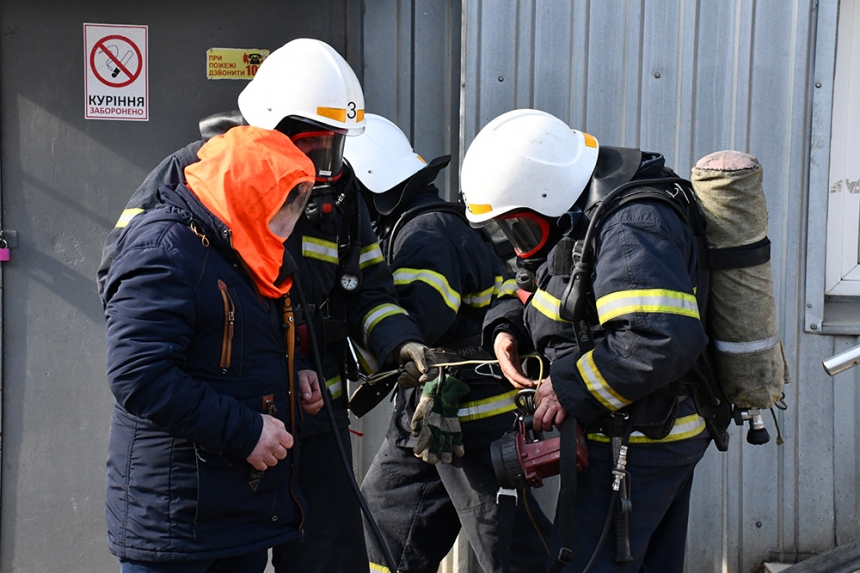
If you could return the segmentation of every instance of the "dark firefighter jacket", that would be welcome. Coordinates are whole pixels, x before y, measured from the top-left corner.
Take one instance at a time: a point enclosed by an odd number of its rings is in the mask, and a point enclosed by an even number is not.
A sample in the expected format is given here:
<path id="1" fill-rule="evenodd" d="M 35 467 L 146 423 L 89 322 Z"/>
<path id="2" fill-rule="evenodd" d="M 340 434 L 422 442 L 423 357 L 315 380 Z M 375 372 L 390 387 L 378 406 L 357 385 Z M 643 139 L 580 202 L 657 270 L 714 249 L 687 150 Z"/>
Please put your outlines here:
<path id="1" fill-rule="evenodd" d="M 425 339 L 431 346 L 457 350 L 464 360 L 472 358 L 493 358 L 480 350 L 480 333 L 485 312 L 496 299 L 507 297 L 516 300 L 516 283 L 483 238 L 459 216 L 442 212 L 426 212 L 408 221 L 396 234 L 391 265 L 398 296 L 403 306 L 417 322 Z M 454 374 L 470 385 L 470 392 L 461 401 L 459 415 L 462 424 L 464 445 L 468 448 L 487 446 L 513 426 L 515 406 L 513 400 L 516 391 L 506 380 L 475 374 L 475 365 L 455 370 Z M 401 447 L 414 447 L 415 438 L 410 435 L 411 419 L 420 396 L 420 388 L 407 390 L 398 388 L 397 400 L 388 435 L 389 440 Z M 445 204 L 435 187 L 431 185 L 402 210 L 429 204 Z"/>
<path id="2" fill-rule="evenodd" d="M 357 219 L 361 242 L 360 265 L 362 277 L 360 289 L 352 293 L 343 292 L 338 288 L 340 261 L 338 250 L 338 233 L 341 229 L 347 200 L 337 207 L 334 218 L 326 224 L 316 225 L 302 216 L 285 246 L 299 267 L 295 277 L 311 308 L 327 383 L 330 389 L 339 426 L 348 426 L 347 397 L 343 369 L 345 348 L 338 324 L 345 323 L 352 340 L 369 349 L 381 364 L 399 344 L 411 340 L 422 341 L 421 334 L 414 322 L 397 301 L 390 270 L 384 260 L 373 230 L 367 207 L 355 189 L 347 189 L 346 193 L 355 193 L 353 219 Z M 124 226 L 135 217 L 155 205 L 155 192 L 161 184 L 182 182 L 185 166 L 198 161 L 197 153 L 204 141 L 197 141 L 186 146 L 163 160 L 147 177 L 130 199 L 114 230 L 107 237 L 98 274 L 99 291 L 103 290 L 104 278 L 116 254 L 116 239 Z M 330 430 L 330 425 L 325 410 L 312 416 L 304 415 L 299 423 L 299 436 L 306 437 Z M 349 184 L 353 177 L 346 164 L 341 179 L 344 185 Z M 332 318 L 323 325 L 324 318 Z"/>
<path id="3" fill-rule="evenodd" d="M 290 450 L 287 458 L 264 472 L 255 490 L 249 482 L 252 466 L 244 459 L 252 452 L 262 431 L 261 413 L 272 413 L 291 428 L 290 384 L 281 301 L 262 298 L 229 241 L 229 230 L 183 186 L 160 189 L 160 205 L 133 220 L 118 237 L 115 260 L 105 278 L 103 296 L 107 326 L 108 381 L 116 400 L 110 430 L 106 485 L 107 520 L 110 550 L 119 557 L 152 562 L 227 557 L 266 548 L 296 536 L 302 514 L 290 486 L 296 451 Z"/>
<path id="4" fill-rule="evenodd" d="M 495 306 L 486 316 L 483 344 L 491 346 L 493 333 L 504 327 L 518 337 L 521 353 L 530 346 L 549 359 L 553 387 L 565 412 L 592 428 L 609 414 L 655 393 L 661 394 L 672 382 L 684 379 L 704 349 L 708 340 L 701 322 L 695 296 L 697 269 L 695 246 L 691 230 L 668 205 L 651 199 L 627 203 L 610 215 L 599 230 L 592 284 L 599 323 L 596 327 L 595 348 L 584 354 L 579 352 L 571 323 L 560 318 L 559 305 L 570 275 L 570 248 L 563 249 L 561 241 L 552 250 L 536 275 L 538 288 L 528 301 L 525 309 L 509 303 Z M 707 438 L 703 419 L 696 414 L 693 400 L 682 396 L 675 423 L 668 436 L 657 442 L 674 451 L 662 461 L 666 463 L 684 463 L 685 454 L 680 443 L 691 438 Z M 663 156 L 642 154 L 646 157 L 634 179 L 662 177 Z M 648 444 L 656 442 L 637 431 L 630 438 L 631 444 Z M 648 406 L 663 410 L 668 402 L 664 399 Z M 602 435 L 593 431 L 587 437 L 601 441 L 609 441 Z M 701 447 L 690 447 L 690 456 L 700 456 Z M 663 411 L 648 413 L 657 419 Z M 579 224 L 582 235 L 588 222 Z"/>

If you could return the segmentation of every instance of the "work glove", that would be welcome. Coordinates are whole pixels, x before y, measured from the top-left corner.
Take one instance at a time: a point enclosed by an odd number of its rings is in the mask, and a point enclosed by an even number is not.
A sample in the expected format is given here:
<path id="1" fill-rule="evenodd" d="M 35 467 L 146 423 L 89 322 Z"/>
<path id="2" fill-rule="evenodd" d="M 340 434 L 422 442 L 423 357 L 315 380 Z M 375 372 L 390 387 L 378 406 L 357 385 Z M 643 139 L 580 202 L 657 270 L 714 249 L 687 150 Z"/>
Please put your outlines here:
<path id="1" fill-rule="evenodd" d="M 413 449 L 415 456 L 430 464 L 435 464 L 439 461 L 448 464 L 453 461 L 453 456 L 461 457 L 465 454 L 462 442 L 462 431 L 458 415 L 460 401 L 469 391 L 469 386 L 454 377 L 440 374 L 440 376 L 426 383 L 411 423 L 412 435 L 419 439 Z"/>
<path id="2" fill-rule="evenodd" d="M 432 377 L 428 375 L 430 368 L 435 362 L 432 350 L 423 344 L 418 342 L 411 341 L 402 344 L 395 350 L 401 370 L 401 373 L 398 379 L 398 384 L 405 389 L 416 387 L 426 382 Z"/>

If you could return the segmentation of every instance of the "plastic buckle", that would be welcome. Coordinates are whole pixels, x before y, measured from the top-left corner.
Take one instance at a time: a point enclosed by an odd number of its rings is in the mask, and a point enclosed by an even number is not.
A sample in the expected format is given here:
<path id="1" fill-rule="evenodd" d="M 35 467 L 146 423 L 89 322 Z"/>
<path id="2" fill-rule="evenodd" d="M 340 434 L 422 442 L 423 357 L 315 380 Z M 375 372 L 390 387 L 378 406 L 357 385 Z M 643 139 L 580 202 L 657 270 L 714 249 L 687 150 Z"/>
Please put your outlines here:
<path id="1" fill-rule="evenodd" d="M 505 488 L 500 487 L 497 492 L 496 499 L 497 504 L 501 503 L 500 502 L 500 496 L 505 496 L 512 497 L 515 505 L 517 505 L 518 501 L 518 494 L 517 490 L 513 489 Z"/>
<path id="2" fill-rule="evenodd" d="M 561 547 L 559 551 L 557 558 L 557 562 L 564 564 L 567 564 L 571 562 L 573 557 L 573 551 L 567 548 Z"/>

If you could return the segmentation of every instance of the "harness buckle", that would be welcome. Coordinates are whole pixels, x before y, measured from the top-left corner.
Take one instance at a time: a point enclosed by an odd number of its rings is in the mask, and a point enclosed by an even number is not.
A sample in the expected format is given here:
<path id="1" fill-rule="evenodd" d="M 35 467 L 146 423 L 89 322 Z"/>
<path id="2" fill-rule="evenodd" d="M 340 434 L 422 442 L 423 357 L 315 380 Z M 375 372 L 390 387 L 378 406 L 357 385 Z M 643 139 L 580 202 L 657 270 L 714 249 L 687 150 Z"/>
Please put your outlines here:
<path id="1" fill-rule="evenodd" d="M 518 502 L 518 494 L 517 490 L 513 489 L 506 488 L 500 487 L 496 495 L 496 503 L 499 504 L 500 502 L 500 496 L 512 497 L 516 506 Z"/>

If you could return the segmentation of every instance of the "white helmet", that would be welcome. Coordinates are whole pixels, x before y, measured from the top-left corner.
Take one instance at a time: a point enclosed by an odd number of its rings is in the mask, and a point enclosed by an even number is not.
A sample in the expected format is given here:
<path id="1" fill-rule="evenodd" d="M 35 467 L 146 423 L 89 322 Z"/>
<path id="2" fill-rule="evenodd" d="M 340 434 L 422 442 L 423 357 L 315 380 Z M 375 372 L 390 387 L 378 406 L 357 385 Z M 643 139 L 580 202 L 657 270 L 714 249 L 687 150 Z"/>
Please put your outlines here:
<path id="1" fill-rule="evenodd" d="M 360 182 L 371 192 L 377 194 L 385 193 L 426 167 L 428 163 L 414 152 L 411 144 L 406 136 L 394 123 L 383 117 L 369 113 L 365 116 L 366 124 L 364 133 L 357 137 L 347 138 L 344 149 L 344 157 L 349 163 Z"/>
<path id="2" fill-rule="evenodd" d="M 515 210 L 528 209 L 548 217 L 558 217 L 568 211 L 588 185 L 597 162 L 599 147 L 596 138 L 583 132 L 572 129 L 561 120 L 548 113 L 530 109 L 520 109 L 505 113 L 488 123 L 477 135 L 466 152 L 461 169 L 461 187 L 468 207 L 467 216 L 472 223 L 482 223 Z"/>
<path id="3" fill-rule="evenodd" d="M 365 127 L 363 91 L 354 72 L 346 61 L 329 45 L 319 40 L 305 38 L 293 40 L 271 53 L 264 61 L 252 80 L 239 95 L 238 103 L 241 113 L 250 125 L 273 130 L 284 118 L 292 116 L 327 126 L 345 135 L 358 135 Z"/>

